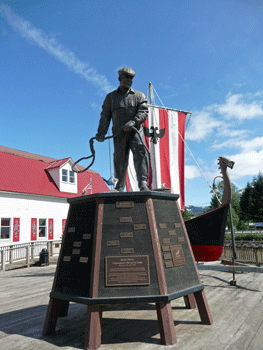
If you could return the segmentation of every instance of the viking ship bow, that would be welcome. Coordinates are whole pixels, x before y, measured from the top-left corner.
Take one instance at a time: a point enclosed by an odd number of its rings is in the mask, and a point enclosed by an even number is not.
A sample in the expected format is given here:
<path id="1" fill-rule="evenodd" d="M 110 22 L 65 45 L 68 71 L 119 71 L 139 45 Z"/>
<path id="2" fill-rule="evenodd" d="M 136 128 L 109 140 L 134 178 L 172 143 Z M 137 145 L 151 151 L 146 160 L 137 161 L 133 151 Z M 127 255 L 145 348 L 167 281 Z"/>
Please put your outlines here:
<path id="1" fill-rule="evenodd" d="M 219 166 L 222 175 L 224 188 L 222 199 L 222 203 L 220 207 L 190 220 L 186 221 L 185 224 L 196 261 L 215 261 L 219 259 L 223 251 L 226 222 L 232 195 L 232 189 L 230 179 L 227 170 L 228 167 L 232 169 L 234 165 L 234 162 L 224 157 L 219 157 Z"/>

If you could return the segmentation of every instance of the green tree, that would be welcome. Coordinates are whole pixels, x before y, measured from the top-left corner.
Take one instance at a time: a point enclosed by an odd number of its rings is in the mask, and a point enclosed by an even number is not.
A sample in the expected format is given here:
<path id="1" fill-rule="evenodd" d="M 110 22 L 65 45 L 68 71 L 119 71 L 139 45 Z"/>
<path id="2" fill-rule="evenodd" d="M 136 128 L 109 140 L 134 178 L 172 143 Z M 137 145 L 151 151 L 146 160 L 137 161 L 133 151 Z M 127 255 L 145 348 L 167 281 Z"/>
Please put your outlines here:
<path id="1" fill-rule="evenodd" d="M 240 202 L 238 194 L 238 188 L 232 183 L 231 182 L 232 188 L 232 193 L 231 210 L 233 226 L 238 228 L 239 220 L 240 206 Z M 219 193 L 213 195 L 210 203 L 209 210 L 212 210 L 217 208 L 221 206 L 221 205 L 218 200 L 219 199 L 221 203 L 224 188 L 223 181 L 222 181 L 218 183 L 217 187 L 219 191 Z M 227 221 L 227 226 L 230 227 L 230 219 L 228 214 Z"/>
<path id="2" fill-rule="evenodd" d="M 182 211 L 182 215 L 185 222 L 186 221 L 193 218 L 194 217 L 196 217 L 196 215 L 190 211 L 189 211 L 185 208 L 183 212 Z"/>
<path id="3" fill-rule="evenodd" d="M 253 220 L 255 221 L 262 222 L 263 220 L 263 177 L 261 173 L 259 173 L 259 175 L 254 179 L 253 184 L 252 198 L 253 216 Z"/>
<path id="4" fill-rule="evenodd" d="M 244 190 L 240 198 L 240 219 L 245 222 L 252 220 L 253 216 L 253 200 L 252 202 L 253 194 L 253 189 L 252 185 L 248 182 L 247 181 L 247 185 Z"/>

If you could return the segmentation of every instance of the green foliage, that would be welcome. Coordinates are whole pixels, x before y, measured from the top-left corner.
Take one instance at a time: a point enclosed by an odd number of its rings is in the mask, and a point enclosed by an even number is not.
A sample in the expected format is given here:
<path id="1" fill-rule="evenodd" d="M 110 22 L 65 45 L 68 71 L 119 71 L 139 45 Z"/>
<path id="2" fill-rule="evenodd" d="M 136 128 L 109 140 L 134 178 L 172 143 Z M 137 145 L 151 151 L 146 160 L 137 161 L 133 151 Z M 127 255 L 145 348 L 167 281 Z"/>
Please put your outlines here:
<path id="1" fill-rule="evenodd" d="M 249 223 L 242 221 L 244 220 L 239 220 L 239 222 L 237 226 L 237 230 L 248 230 L 249 228 Z"/>
<path id="2" fill-rule="evenodd" d="M 235 235 L 235 240 L 238 241 L 263 241 L 263 234 L 255 233 L 243 233 Z M 232 234 L 226 234 L 225 236 L 225 240 L 230 241 L 232 240 L 231 235 Z"/>
<path id="3" fill-rule="evenodd" d="M 259 175 L 253 179 L 252 184 L 248 182 L 246 187 L 243 192 L 240 199 L 240 219 L 244 221 L 263 222 L 263 177 L 260 172 Z"/>
<path id="4" fill-rule="evenodd" d="M 194 217 L 195 217 L 197 216 L 193 213 L 189 211 L 185 208 L 183 212 L 182 211 L 182 215 L 185 222 L 186 221 Z"/>

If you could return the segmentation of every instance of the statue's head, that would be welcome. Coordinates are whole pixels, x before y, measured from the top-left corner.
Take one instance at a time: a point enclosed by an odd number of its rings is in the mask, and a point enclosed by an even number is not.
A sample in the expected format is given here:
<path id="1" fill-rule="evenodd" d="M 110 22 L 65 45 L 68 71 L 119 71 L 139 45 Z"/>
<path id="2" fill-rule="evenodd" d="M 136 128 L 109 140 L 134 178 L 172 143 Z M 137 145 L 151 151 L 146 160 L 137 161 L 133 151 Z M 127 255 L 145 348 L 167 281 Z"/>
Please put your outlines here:
<path id="1" fill-rule="evenodd" d="M 120 82 L 120 87 L 124 89 L 128 89 L 132 86 L 134 75 L 135 77 L 135 73 L 131 68 L 127 67 L 124 67 L 118 71 L 119 76 L 118 78 Z"/>

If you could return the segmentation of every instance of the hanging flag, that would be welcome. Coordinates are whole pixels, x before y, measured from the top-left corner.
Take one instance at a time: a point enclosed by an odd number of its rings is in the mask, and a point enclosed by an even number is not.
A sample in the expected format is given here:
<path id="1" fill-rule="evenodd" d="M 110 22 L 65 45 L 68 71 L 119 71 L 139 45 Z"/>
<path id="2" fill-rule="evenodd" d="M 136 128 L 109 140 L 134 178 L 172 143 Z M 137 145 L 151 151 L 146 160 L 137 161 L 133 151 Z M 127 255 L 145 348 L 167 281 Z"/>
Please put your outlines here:
<path id="1" fill-rule="evenodd" d="M 171 193 L 178 194 L 180 195 L 179 203 L 182 211 L 185 207 L 184 184 L 184 145 L 186 112 L 179 112 L 175 110 L 163 108 L 151 105 L 149 108 L 149 114 L 147 120 L 143 123 L 145 138 L 145 143 L 149 150 L 151 155 L 152 177 L 152 189 L 169 188 Z M 130 152 L 129 161 L 127 181 L 126 182 L 127 191 L 139 191 L 136 175 L 133 162 L 133 157 L 132 152 Z"/>
<path id="2" fill-rule="evenodd" d="M 90 181 L 85 187 L 82 192 L 82 196 L 84 196 L 90 188 L 92 194 L 92 178 L 90 174 Z"/>

